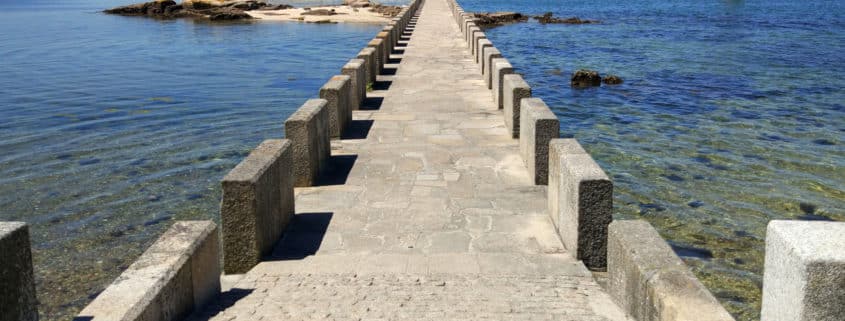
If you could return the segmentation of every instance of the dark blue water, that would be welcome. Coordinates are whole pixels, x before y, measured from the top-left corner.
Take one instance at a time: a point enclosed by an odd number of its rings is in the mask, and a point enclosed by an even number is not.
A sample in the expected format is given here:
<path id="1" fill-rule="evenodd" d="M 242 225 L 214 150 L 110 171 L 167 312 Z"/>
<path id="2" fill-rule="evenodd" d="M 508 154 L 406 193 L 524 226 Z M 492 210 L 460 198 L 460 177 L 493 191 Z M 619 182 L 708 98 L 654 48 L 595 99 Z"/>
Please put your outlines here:
<path id="1" fill-rule="evenodd" d="M 67 320 L 131 263 L 175 219 L 216 219 L 219 212 L 219 180 L 263 139 L 283 137 L 283 121 L 333 75 L 380 30 L 380 26 L 356 24 L 321 25 L 292 23 L 207 24 L 185 20 L 162 21 L 99 14 L 102 9 L 132 2 L 120 0 L 16 1 L 0 0 L 0 155 L 0 219 L 30 222 L 42 319 Z"/>
<path id="2" fill-rule="evenodd" d="M 550 11 L 561 17 L 575 16 L 604 21 L 597 25 L 543 25 L 532 22 L 489 29 L 486 34 L 534 88 L 534 93 L 550 105 L 561 120 L 561 136 L 577 138 L 614 179 L 616 218 L 642 218 L 651 222 L 730 311 L 743 320 L 758 319 L 766 222 L 772 219 L 806 219 L 845 220 L 845 62 L 845 2 L 820 0 L 796 1 L 665 1 L 651 0 L 615 1 L 460 0 L 466 11 L 515 11 L 535 15 Z M 621 76 L 625 84 L 580 90 L 568 87 L 570 74 L 581 67 Z"/>

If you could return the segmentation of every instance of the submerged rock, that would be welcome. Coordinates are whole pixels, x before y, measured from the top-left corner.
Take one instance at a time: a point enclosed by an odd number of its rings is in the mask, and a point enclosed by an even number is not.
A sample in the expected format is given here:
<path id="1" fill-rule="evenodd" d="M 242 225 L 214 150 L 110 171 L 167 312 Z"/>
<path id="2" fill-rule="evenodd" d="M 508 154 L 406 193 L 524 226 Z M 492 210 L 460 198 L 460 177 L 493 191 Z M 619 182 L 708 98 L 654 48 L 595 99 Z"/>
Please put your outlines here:
<path id="1" fill-rule="evenodd" d="M 624 82 L 623 81 L 619 76 L 613 75 L 608 75 L 602 79 L 605 84 L 612 85 L 622 84 Z"/>
<path id="2" fill-rule="evenodd" d="M 553 13 L 548 12 L 540 16 L 534 16 L 534 19 L 543 24 L 596 24 L 602 22 L 597 20 L 583 20 L 577 17 L 572 17 L 563 19 L 559 18 L 553 16 Z"/>
<path id="3" fill-rule="evenodd" d="M 517 12 L 494 12 L 492 13 L 473 13 L 473 17 L 475 22 L 479 27 L 488 28 L 502 25 L 512 23 L 524 22 L 528 20 L 529 17 Z"/>
<path id="4" fill-rule="evenodd" d="M 300 14 L 303 15 L 310 15 L 323 16 L 327 16 L 336 15 L 337 14 L 334 9 L 318 9 L 314 10 L 308 10 Z"/>
<path id="5" fill-rule="evenodd" d="M 571 78 L 571 86 L 576 87 L 581 87 L 600 86 L 602 81 L 601 77 L 597 71 L 591 70 L 582 69 L 574 72 Z"/>

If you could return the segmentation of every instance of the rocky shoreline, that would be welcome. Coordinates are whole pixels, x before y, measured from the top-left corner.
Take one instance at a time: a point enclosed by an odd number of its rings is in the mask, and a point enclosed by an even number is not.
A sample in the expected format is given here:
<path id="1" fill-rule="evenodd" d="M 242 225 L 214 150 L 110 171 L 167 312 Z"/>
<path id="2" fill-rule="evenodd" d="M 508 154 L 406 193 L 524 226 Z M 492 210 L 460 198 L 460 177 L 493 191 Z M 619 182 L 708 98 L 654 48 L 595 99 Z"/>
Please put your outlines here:
<path id="1" fill-rule="evenodd" d="M 127 16 L 141 16 L 159 19 L 169 19 L 186 18 L 203 19 L 211 21 L 231 21 L 261 19 L 255 17 L 267 17 L 271 15 L 291 15 L 283 11 L 295 9 L 292 5 L 282 4 L 277 5 L 255 0 L 238 0 L 232 1 L 210 0 L 183 0 L 181 4 L 171 0 L 158 0 L 149 2 L 135 4 L 104 10 L 103 13 Z M 311 10 L 311 8 L 303 8 L 296 11 L 300 17 L 293 17 L 287 20 L 310 22 L 337 22 L 323 19 L 318 21 L 306 20 L 304 16 L 323 16 L 346 15 L 359 12 L 359 8 L 365 8 L 379 16 L 390 17 L 394 16 L 400 12 L 402 7 L 381 5 L 367 0 L 346 0 L 343 6 L 353 9 L 348 12 L 340 12 L 327 7 Z"/>

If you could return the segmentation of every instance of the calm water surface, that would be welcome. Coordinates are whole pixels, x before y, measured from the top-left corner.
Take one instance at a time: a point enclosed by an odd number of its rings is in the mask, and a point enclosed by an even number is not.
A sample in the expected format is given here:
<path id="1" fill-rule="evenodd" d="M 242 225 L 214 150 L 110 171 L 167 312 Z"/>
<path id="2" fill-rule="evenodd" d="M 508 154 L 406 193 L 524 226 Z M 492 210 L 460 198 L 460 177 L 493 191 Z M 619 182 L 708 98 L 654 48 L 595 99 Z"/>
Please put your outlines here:
<path id="1" fill-rule="evenodd" d="M 126 268 L 173 220 L 216 219 L 219 214 L 219 180 L 263 139 L 283 137 L 283 120 L 309 98 L 380 30 L 380 26 L 355 24 L 323 25 L 288 23 L 207 24 L 182 20 L 166 21 L 99 14 L 101 9 L 133 2 L 120 0 L 16 1 L 0 0 L 0 123 L 0 220 L 18 220 L 30 222 L 41 314 L 44 320 L 67 320 Z M 316 5 L 332 1 L 310 1 Z"/>
<path id="2" fill-rule="evenodd" d="M 820 0 L 796 1 L 674 1 L 640 0 L 628 1 L 460 0 L 467 11 L 516 11 L 535 15 L 550 11 L 560 16 L 603 20 L 599 25 L 543 25 L 532 22 L 495 28 L 485 32 L 560 118 L 562 137 L 576 137 L 614 179 L 616 218 L 643 218 L 653 224 L 719 299 L 740 320 L 758 319 L 766 222 L 773 219 L 845 220 L 845 88 L 841 81 L 845 73 L 845 2 Z M 568 87 L 569 74 L 582 67 L 622 76 L 624 85 L 578 90 Z"/>

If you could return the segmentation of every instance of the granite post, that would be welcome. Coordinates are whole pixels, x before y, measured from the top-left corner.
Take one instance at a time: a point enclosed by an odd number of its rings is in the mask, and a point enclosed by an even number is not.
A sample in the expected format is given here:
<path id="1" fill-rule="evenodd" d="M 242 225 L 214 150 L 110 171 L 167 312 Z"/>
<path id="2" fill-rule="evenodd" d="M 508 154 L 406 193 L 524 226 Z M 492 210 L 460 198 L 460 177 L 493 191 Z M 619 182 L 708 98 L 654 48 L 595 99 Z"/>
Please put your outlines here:
<path id="1" fill-rule="evenodd" d="M 221 215 L 224 256 L 224 270 L 226 274 L 237 274 L 244 273 L 260 262 L 262 256 L 271 250 L 294 215 L 294 186 L 291 142 L 286 139 L 265 140 L 222 179 L 223 195 L 221 205 Z"/>
<path id="2" fill-rule="evenodd" d="M 0 292 L 0 321 L 34 321 L 38 320 L 37 302 L 28 224 L 21 222 L 0 222 L 0 284 L 3 288 Z"/>
<path id="3" fill-rule="evenodd" d="M 520 125 L 521 103 L 523 99 L 531 97 L 532 92 L 530 87 L 519 74 L 509 74 L 503 76 L 503 92 L 502 103 L 505 119 L 506 126 L 513 138 L 520 138 Z"/>
<path id="4" fill-rule="evenodd" d="M 345 75 L 335 75 L 320 89 L 319 97 L 328 101 L 327 105 L 329 112 L 329 131 L 332 138 L 340 138 L 347 127 L 351 122 L 351 110 L 349 106 L 350 77 Z"/>
<path id="5" fill-rule="evenodd" d="M 316 181 L 319 172 L 323 165 L 330 156 L 331 150 L 329 132 L 329 113 L 326 99 L 309 99 L 285 121 L 285 137 L 292 142 L 294 186 L 299 187 L 313 186 Z"/>

